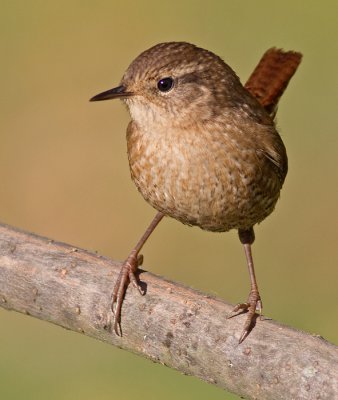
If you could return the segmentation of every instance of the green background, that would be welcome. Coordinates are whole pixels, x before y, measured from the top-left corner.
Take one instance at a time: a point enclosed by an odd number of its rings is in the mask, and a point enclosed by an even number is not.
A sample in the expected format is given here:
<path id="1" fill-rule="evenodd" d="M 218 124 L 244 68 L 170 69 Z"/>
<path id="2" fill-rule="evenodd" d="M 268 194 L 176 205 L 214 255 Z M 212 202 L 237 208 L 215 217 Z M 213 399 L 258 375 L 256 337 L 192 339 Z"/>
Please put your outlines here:
<path id="1" fill-rule="evenodd" d="M 77 1 L 1 1 L 0 17 L 1 82 L 0 145 L 0 221 L 115 258 L 123 260 L 155 213 L 137 192 L 130 179 L 126 154 L 125 131 L 129 117 L 121 102 L 88 103 L 90 97 L 117 84 L 128 65 L 140 52 L 161 41 L 185 40 L 209 49 L 224 58 L 245 81 L 265 50 L 272 46 L 302 51 L 305 59 L 280 103 L 277 123 L 289 154 L 290 170 L 276 211 L 256 229 L 254 252 L 258 278 L 266 315 L 287 324 L 322 336 L 338 344 L 338 303 L 337 286 L 338 272 L 337 227 L 338 182 L 337 81 L 337 1 L 295 1 Z M 210 385 L 110 346 L 32 318 L 0 309 L 0 399 L 7 399 L 150 399 L 235 399 L 239 398 Z M 249 285 L 243 252 L 235 232 L 215 234 L 188 227 L 169 219 L 162 222 L 144 249 L 145 267 L 155 273 L 216 295 L 234 303 L 246 298 Z"/>

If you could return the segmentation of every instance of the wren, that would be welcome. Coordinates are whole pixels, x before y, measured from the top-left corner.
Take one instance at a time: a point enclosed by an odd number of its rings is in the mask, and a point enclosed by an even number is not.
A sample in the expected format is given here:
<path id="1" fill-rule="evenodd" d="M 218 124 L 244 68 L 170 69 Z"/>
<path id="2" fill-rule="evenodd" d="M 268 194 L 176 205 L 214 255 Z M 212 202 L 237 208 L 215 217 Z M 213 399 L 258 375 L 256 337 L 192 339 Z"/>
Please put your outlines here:
<path id="1" fill-rule="evenodd" d="M 172 217 L 187 225 L 197 226 L 207 231 L 222 232 L 236 229 L 244 247 L 250 278 L 251 287 L 247 301 L 236 305 L 230 317 L 247 310 L 247 318 L 238 342 L 245 339 L 253 325 L 256 311 L 261 313 L 262 303 L 255 276 L 251 247 L 255 239 L 253 227 L 265 219 L 274 209 L 288 170 L 288 161 L 285 147 L 273 121 L 277 102 L 298 65 L 302 56 L 298 53 L 290 52 L 294 59 L 291 69 L 274 96 L 275 103 L 266 108 L 259 94 L 266 98 L 264 90 L 256 92 L 255 79 L 249 80 L 247 89 L 243 86 L 235 73 L 221 58 L 209 51 L 185 42 L 170 42 L 159 44 L 141 53 L 129 66 L 118 87 L 94 96 L 91 101 L 105 100 L 117 98 L 122 99 L 129 109 L 131 120 L 127 129 L 127 146 L 131 177 L 144 199 L 158 211 L 149 227 L 123 264 L 112 294 L 112 310 L 114 314 L 114 329 L 117 335 L 121 334 L 121 309 L 126 289 L 130 282 L 142 293 L 136 273 L 141 260 L 139 253 L 144 243 L 164 216 Z M 274 77 L 266 75 L 267 86 Z M 278 55 L 289 54 L 272 48 Z M 281 64 L 277 59 L 275 66 Z"/>

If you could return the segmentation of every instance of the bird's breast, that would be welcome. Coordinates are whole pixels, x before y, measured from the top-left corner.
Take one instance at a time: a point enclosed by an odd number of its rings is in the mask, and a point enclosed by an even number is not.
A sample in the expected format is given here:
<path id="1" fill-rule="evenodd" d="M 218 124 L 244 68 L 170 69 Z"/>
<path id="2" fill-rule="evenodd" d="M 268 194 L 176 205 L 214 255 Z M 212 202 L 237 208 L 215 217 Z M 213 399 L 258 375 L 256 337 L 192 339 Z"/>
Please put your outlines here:
<path id="1" fill-rule="evenodd" d="M 199 226 L 203 229 L 214 231 L 224 231 L 234 228 L 247 228 L 264 219 L 273 209 L 278 197 L 280 188 L 277 179 L 271 179 L 271 174 L 266 173 L 265 163 L 258 158 L 254 146 L 245 145 L 241 146 L 232 135 L 222 132 L 211 132 L 168 130 L 159 132 L 140 130 L 134 122 L 129 125 L 127 136 L 129 161 L 132 179 L 143 196 L 155 209 L 186 224 Z"/>

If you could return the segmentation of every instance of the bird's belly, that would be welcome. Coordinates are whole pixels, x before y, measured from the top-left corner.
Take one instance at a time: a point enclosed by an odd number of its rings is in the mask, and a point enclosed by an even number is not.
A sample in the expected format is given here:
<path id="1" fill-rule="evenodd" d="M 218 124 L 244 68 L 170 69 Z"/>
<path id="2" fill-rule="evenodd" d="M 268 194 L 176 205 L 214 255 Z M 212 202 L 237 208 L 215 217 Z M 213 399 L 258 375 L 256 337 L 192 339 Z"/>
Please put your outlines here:
<path id="1" fill-rule="evenodd" d="M 176 157 L 172 152 L 169 158 L 167 153 L 155 152 L 150 156 L 140 155 L 136 157 L 129 157 L 132 177 L 137 187 L 145 199 L 157 210 L 186 224 L 199 226 L 203 229 L 213 231 L 227 231 L 234 228 L 246 229 L 261 221 L 272 212 L 279 195 L 279 188 L 264 173 L 260 168 L 256 170 L 251 163 L 244 160 L 225 158 L 223 153 L 220 159 L 214 154 L 196 159 L 186 158 L 181 155 Z"/>

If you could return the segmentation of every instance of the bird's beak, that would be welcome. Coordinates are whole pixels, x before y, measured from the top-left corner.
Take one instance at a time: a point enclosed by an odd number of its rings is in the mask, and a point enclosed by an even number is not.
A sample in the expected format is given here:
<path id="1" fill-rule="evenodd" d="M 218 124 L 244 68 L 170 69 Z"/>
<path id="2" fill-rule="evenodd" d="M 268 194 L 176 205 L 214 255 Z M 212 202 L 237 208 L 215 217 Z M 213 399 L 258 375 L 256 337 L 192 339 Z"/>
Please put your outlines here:
<path id="1" fill-rule="evenodd" d="M 98 101 L 107 100 L 111 99 L 128 97 L 132 95 L 133 94 L 132 92 L 128 92 L 124 86 L 118 86 L 118 87 L 108 90 L 99 94 L 98 94 L 90 99 L 90 101 Z"/>

